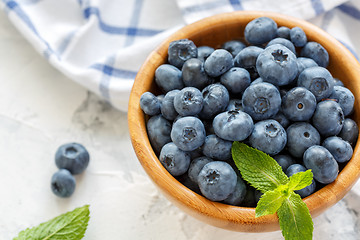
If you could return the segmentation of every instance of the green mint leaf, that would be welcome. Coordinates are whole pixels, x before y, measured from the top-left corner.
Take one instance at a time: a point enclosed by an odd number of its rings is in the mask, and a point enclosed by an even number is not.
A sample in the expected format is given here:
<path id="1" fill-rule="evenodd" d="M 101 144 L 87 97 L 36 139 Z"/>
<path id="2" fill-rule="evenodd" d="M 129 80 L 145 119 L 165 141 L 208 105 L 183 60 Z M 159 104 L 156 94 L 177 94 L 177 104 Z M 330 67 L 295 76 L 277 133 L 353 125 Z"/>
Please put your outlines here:
<path id="1" fill-rule="evenodd" d="M 312 184 L 313 178 L 313 174 L 311 170 L 310 169 L 304 172 L 299 172 L 295 174 L 290 177 L 289 188 L 290 191 L 300 190 Z"/>
<path id="2" fill-rule="evenodd" d="M 308 209 L 306 205 L 298 194 L 292 192 L 287 200 L 286 199 L 278 210 L 277 213 L 279 220 L 281 230 L 285 240 L 312 240 L 313 224 L 312 219 Z"/>
<path id="3" fill-rule="evenodd" d="M 274 214 L 281 206 L 285 200 L 289 197 L 288 185 L 282 185 L 280 186 L 274 190 L 265 192 L 261 197 L 259 201 L 255 210 L 255 217 L 258 217 L 270 214 Z"/>
<path id="4" fill-rule="evenodd" d="M 89 205 L 85 205 L 70 212 L 63 214 L 36 227 L 31 228 L 21 231 L 17 237 L 12 240 L 62 240 L 66 239 L 71 240 L 79 240 L 83 238 L 88 224 L 89 218 Z"/>
<path id="5" fill-rule="evenodd" d="M 243 143 L 238 142 L 234 142 L 232 146 L 232 156 L 236 165 L 240 171 L 243 178 L 248 182 L 254 187 L 262 192 L 270 191 L 276 189 L 278 186 L 287 184 L 289 180 L 288 178 L 282 170 L 279 164 L 275 160 L 265 153 L 256 149 L 250 147 Z"/>

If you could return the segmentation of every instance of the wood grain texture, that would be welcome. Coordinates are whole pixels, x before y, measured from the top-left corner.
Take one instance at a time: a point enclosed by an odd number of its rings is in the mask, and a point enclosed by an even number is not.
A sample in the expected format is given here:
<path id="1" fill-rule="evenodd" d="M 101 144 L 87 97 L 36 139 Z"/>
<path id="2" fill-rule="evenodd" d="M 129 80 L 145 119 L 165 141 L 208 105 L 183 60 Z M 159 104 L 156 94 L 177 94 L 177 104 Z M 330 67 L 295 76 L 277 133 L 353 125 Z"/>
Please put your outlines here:
<path id="1" fill-rule="evenodd" d="M 152 149 L 146 131 L 146 119 L 139 105 L 139 99 L 143 92 L 157 90 L 154 81 L 154 74 L 157 67 L 166 62 L 168 45 L 171 41 L 186 38 L 193 40 L 197 46 L 205 45 L 216 47 L 229 40 L 242 38 L 244 29 L 248 22 L 260 16 L 267 16 L 275 20 L 279 26 L 286 26 L 290 28 L 297 26 L 301 27 L 306 33 L 309 41 L 317 41 L 326 48 L 330 56 L 330 63 L 328 68 L 334 77 L 340 78 L 344 83 L 355 95 L 355 112 L 353 118 L 359 125 L 360 87 L 360 65 L 351 53 L 335 39 L 319 28 L 305 21 L 284 15 L 267 12 L 240 11 L 217 15 L 200 21 L 182 28 L 167 39 L 156 49 L 149 56 L 141 68 L 137 76 L 130 96 L 128 116 L 129 129 L 133 146 L 139 160 L 145 170 L 155 184 L 167 198 L 177 206 L 189 214 L 209 224 L 229 230 L 247 232 L 261 232 L 279 230 L 278 220 L 276 214 L 257 218 L 255 218 L 255 208 L 236 207 L 210 201 L 188 189 L 180 183 L 165 170 Z M 324 187 L 304 200 L 310 210 L 312 216 L 314 217 L 320 214 L 344 197 L 360 176 L 360 170 L 359 141 L 355 147 L 353 157 L 340 173 L 337 179 L 332 183 Z"/>

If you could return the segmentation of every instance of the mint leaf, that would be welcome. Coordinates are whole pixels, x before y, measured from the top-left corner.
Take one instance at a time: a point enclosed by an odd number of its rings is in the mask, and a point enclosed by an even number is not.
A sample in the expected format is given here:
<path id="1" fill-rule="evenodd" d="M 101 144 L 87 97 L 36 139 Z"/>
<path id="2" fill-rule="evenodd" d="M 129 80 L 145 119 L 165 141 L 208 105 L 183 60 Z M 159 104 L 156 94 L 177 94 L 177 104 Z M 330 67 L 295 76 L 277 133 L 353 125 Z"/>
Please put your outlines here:
<path id="1" fill-rule="evenodd" d="M 299 195 L 292 192 L 289 197 L 289 198 L 285 200 L 277 212 L 279 219 L 280 227 L 285 240 L 312 240 L 313 224 L 312 219 L 308 209 L 305 203 L 304 203 Z"/>
<path id="2" fill-rule="evenodd" d="M 255 217 L 258 217 L 270 214 L 274 214 L 281 206 L 287 197 L 289 196 L 288 187 L 287 185 L 282 185 L 280 186 L 274 190 L 265 192 L 261 197 L 259 201 L 255 210 Z"/>
<path id="3" fill-rule="evenodd" d="M 12 240 L 62 240 L 66 239 L 71 240 L 79 240 L 83 238 L 88 224 L 89 218 L 89 205 L 85 205 L 70 212 L 63 214 L 36 227 L 31 228 L 24 230 L 19 233 L 18 237 L 17 237 Z"/>
<path id="4" fill-rule="evenodd" d="M 308 170 L 304 172 L 299 172 L 295 174 L 290 177 L 289 187 L 290 191 L 300 190 L 312 184 L 313 178 L 313 174 L 311 170 L 311 169 Z"/>
<path id="5" fill-rule="evenodd" d="M 289 180 L 288 178 L 282 170 L 279 164 L 272 158 L 268 155 L 263 152 L 256 149 L 250 147 L 243 143 L 238 142 L 234 142 L 232 146 L 232 155 L 235 163 L 241 173 L 242 177 L 254 187 L 262 192 L 270 191 L 275 189 L 281 185 L 287 184 Z"/>

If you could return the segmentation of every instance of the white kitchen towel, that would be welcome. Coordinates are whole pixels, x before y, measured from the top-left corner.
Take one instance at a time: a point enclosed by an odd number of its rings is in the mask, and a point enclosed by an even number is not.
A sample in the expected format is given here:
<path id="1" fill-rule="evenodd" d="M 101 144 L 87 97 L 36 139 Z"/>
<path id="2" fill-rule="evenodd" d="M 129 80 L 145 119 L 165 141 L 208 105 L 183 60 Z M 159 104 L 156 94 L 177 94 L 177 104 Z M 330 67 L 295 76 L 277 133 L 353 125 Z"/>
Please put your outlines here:
<path id="1" fill-rule="evenodd" d="M 136 73 L 152 49 L 173 32 L 184 25 L 214 14 L 239 10 L 262 10 L 279 12 L 306 19 L 323 28 L 338 39 L 355 54 L 360 50 L 360 19 L 360 0 L 279 0 L 275 1 L 263 0 L 137 0 L 130 1 L 117 0 L 1 0 L 0 5 L 7 13 L 10 20 L 37 50 L 56 68 L 67 76 L 105 99 L 118 109 L 126 111 L 130 92 Z"/>

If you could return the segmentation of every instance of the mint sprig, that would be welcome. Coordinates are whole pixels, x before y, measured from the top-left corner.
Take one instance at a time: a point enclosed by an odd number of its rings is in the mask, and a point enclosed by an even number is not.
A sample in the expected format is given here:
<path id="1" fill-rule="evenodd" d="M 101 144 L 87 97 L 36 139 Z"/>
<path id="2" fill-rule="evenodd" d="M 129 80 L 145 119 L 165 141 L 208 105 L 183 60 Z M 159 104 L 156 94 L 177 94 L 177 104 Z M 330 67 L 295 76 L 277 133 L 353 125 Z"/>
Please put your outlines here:
<path id="1" fill-rule="evenodd" d="M 280 166 L 275 160 L 268 155 L 256 149 L 250 147 L 243 143 L 238 142 L 234 142 L 232 148 L 232 157 L 242 176 L 249 184 L 264 193 L 260 199 L 255 210 L 255 217 L 260 217 L 265 215 L 277 213 L 281 230 L 283 235 L 286 240 L 311 240 L 313 231 L 313 222 L 308 208 L 299 195 L 293 191 L 302 189 L 312 183 L 313 177 L 311 170 L 297 173 L 289 178 L 285 175 Z"/>
<path id="2" fill-rule="evenodd" d="M 89 218 L 89 205 L 85 205 L 70 212 L 65 213 L 46 222 L 42 223 L 38 227 L 29 228 L 20 232 L 18 236 L 12 240 L 62 240 L 66 239 L 73 240 L 79 240 L 83 238 L 88 224 Z"/>

